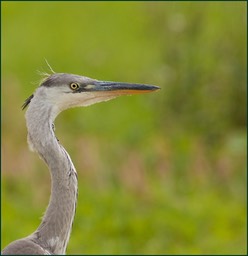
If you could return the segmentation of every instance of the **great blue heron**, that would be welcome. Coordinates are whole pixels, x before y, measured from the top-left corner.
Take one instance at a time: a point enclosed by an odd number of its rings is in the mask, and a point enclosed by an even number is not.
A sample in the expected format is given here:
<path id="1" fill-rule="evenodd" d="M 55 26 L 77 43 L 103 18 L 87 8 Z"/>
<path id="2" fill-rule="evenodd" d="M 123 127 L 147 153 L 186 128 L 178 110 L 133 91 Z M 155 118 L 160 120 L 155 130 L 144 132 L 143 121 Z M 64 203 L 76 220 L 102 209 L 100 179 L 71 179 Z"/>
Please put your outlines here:
<path id="1" fill-rule="evenodd" d="M 65 254 L 70 235 L 76 207 L 78 186 L 77 183 L 77 173 L 69 155 L 57 139 L 54 132 L 54 121 L 57 115 L 62 111 L 71 107 L 86 106 L 99 102 L 106 101 L 122 95 L 136 94 L 155 91 L 159 89 L 159 87 L 151 85 L 123 83 L 117 82 L 101 81 L 82 76 L 63 73 L 56 73 L 47 76 L 33 94 L 27 99 L 23 105 L 23 109 L 28 106 L 25 117 L 26 119 L 28 134 L 28 142 L 31 150 L 36 151 L 45 162 L 50 170 L 52 187 L 49 204 L 41 223 L 37 229 L 31 235 L 13 242 L 3 249 L 2 254 L 18 255 L 36 255 Z"/>

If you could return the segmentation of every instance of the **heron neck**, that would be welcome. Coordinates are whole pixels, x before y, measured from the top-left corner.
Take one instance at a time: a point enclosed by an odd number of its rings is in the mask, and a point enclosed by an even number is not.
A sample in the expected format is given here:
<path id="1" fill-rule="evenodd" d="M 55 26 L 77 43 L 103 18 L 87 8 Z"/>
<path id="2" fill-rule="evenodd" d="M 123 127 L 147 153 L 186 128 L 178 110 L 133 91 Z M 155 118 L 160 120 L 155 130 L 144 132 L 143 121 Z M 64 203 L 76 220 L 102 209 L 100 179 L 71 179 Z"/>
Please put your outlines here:
<path id="1" fill-rule="evenodd" d="M 70 157 L 66 151 L 59 143 L 53 131 L 53 122 L 56 116 L 53 109 L 47 108 L 43 109 L 32 102 L 31 103 L 26 113 L 26 117 L 28 132 L 28 138 L 29 144 L 33 150 L 35 150 L 46 163 L 50 171 L 51 177 L 51 194 L 49 204 L 39 227 L 31 236 L 36 241 L 54 254 L 65 254 L 66 249 L 69 239 L 75 212 L 77 197 L 77 176 L 76 171 Z"/>

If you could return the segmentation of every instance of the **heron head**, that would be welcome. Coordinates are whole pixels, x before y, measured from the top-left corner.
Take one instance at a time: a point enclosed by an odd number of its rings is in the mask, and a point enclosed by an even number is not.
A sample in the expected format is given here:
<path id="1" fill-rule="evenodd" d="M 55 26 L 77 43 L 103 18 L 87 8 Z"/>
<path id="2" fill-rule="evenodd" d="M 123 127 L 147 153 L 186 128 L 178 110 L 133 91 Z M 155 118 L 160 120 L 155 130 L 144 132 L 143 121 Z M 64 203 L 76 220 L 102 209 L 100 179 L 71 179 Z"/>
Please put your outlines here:
<path id="1" fill-rule="evenodd" d="M 41 84 L 38 88 L 33 95 L 28 98 L 23 105 L 23 109 L 32 101 L 38 101 L 43 104 L 55 106 L 59 112 L 72 107 L 85 106 L 100 102 L 109 100 L 117 97 L 123 95 L 128 95 L 145 93 L 154 91 L 160 89 L 159 87 L 151 85 L 138 84 L 118 82 L 106 81 L 101 81 L 94 79 L 82 76 L 72 74 L 62 73 L 54 73 L 43 80 Z"/>

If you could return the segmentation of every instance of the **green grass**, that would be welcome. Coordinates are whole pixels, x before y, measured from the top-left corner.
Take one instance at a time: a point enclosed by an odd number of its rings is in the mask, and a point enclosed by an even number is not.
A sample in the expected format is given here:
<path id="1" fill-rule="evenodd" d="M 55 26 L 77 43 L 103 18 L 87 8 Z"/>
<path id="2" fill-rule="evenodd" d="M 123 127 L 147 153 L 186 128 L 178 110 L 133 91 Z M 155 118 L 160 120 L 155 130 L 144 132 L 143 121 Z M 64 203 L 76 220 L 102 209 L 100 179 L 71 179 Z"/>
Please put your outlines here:
<path id="1" fill-rule="evenodd" d="M 67 254 L 247 254 L 247 229 L 246 216 L 247 212 L 246 181 L 247 157 L 246 110 L 247 57 L 246 2 L 41 2 L 2 2 L 2 124 L 2 179 L 1 196 L 2 224 L 1 249 L 15 239 L 31 234 L 37 226 L 49 200 L 50 190 L 50 178 L 45 166 L 36 154 L 29 152 L 26 140 L 26 131 L 24 113 L 21 109 L 22 103 L 34 90 L 40 78 L 35 70 L 47 70 L 44 58 L 48 60 L 55 71 L 75 73 L 101 79 L 155 84 L 162 88 L 158 93 L 122 98 L 85 108 L 66 111 L 56 121 L 56 134 L 71 155 L 78 172 L 79 186 L 78 206 Z"/>

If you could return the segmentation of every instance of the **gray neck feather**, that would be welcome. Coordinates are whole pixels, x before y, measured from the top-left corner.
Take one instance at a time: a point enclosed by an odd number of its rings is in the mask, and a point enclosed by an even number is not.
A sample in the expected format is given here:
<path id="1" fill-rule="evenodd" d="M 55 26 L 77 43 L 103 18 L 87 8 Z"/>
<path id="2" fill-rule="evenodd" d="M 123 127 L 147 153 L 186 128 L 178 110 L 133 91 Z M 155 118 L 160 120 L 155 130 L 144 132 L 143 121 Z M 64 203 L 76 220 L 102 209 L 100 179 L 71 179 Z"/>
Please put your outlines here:
<path id="1" fill-rule="evenodd" d="M 77 175 L 73 164 L 66 150 L 60 145 L 55 136 L 53 129 L 53 122 L 59 112 L 56 108 L 56 106 L 44 104 L 35 97 L 32 100 L 26 113 L 26 118 L 28 133 L 28 141 L 31 148 L 39 154 L 41 158 L 45 161 L 50 171 L 52 184 L 50 200 L 49 204 L 39 228 L 29 237 L 54 254 L 65 254 L 66 249 L 69 239 L 75 212 L 77 196 Z"/>

